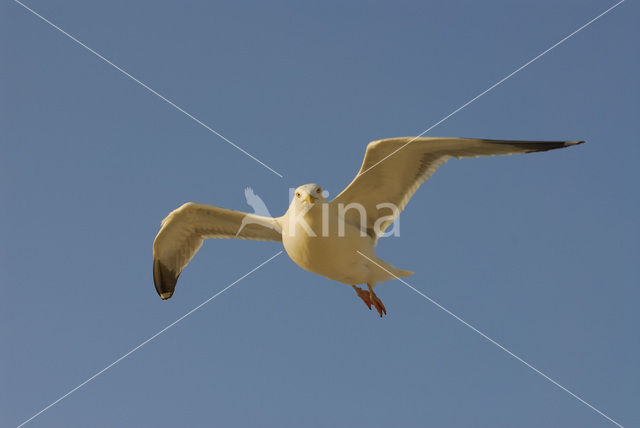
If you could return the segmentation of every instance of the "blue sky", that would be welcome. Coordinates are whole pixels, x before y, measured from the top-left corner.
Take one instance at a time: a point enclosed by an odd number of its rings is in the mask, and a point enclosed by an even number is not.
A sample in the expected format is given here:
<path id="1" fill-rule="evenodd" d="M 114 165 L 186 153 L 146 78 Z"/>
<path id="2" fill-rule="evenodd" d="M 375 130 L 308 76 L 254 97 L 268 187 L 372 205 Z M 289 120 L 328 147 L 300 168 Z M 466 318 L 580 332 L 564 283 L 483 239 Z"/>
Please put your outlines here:
<path id="1" fill-rule="evenodd" d="M 289 187 L 316 181 L 335 196 L 357 173 L 367 143 L 373 139 L 417 134 L 615 3 L 602 1 L 376 2 L 102 2 L 29 0 L 26 4 L 281 173 L 278 177 L 10 0 L 0 6 L 1 45 L 0 162 L 0 262 L 3 296 L 0 305 L 0 425 L 14 427 L 281 249 L 277 243 L 209 240 L 181 276 L 174 298 L 162 303 L 153 288 L 151 246 L 162 217 L 183 202 L 194 201 L 247 211 L 242 189 L 251 185 L 276 216 L 286 211 Z M 439 170 L 414 197 L 400 219 L 401 237 L 381 240 L 377 254 L 398 267 L 416 271 L 407 281 L 627 427 L 640 425 L 639 267 L 638 134 L 640 61 L 637 52 L 639 5 L 629 0 L 439 126 L 427 135 L 522 139 L 585 139 L 588 143 L 577 148 L 516 157 L 452 161 Z M 283 254 L 31 422 L 45 427 L 94 426 L 299 426 L 602 427 L 614 425 L 395 280 L 377 288 L 390 314 L 382 320 L 367 310 L 350 288 L 303 270 Z"/>

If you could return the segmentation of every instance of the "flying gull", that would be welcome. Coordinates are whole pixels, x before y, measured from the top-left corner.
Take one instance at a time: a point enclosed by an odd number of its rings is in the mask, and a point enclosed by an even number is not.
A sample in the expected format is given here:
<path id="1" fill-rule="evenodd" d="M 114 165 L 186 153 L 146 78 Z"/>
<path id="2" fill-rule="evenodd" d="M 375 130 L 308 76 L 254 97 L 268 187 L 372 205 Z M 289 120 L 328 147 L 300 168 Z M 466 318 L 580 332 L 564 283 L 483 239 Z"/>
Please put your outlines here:
<path id="1" fill-rule="evenodd" d="M 387 310 L 374 291 L 376 284 L 399 277 L 410 276 L 413 272 L 399 269 L 378 258 L 374 251 L 378 239 L 393 222 L 422 183 L 449 159 L 538 152 L 561 148 L 579 144 L 584 141 L 516 141 L 458 138 L 422 137 L 404 137 L 373 141 L 367 147 L 363 163 L 354 180 L 333 201 L 327 201 L 320 186 L 316 184 L 306 184 L 297 188 L 287 211 L 283 216 L 275 218 L 189 202 L 172 211 L 163 221 L 153 244 L 153 273 L 156 290 L 164 301 L 173 295 L 179 275 L 207 238 L 232 238 L 281 242 L 290 258 L 302 268 L 340 282 L 350 285 L 369 308 L 374 307 L 381 317 Z M 367 284 L 367 290 L 360 288 L 358 284 Z"/>

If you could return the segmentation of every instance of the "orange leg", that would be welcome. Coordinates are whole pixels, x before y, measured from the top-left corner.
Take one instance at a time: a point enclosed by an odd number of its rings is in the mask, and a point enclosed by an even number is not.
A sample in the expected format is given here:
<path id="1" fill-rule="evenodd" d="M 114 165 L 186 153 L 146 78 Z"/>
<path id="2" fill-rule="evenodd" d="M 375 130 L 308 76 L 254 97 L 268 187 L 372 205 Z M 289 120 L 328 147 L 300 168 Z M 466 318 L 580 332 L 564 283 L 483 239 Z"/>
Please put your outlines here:
<path id="1" fill-rule="evenodd" d="M 369 284 L 367 284 L 369 292 L 369 299 L 371 303 L 376 308 L 381 318 L 383 315 L 383 313 L 386 314 L 386 309 L 383 303 L 382 302 L 375 293 L 374 294 L 373 287 Z"/>
<path id="2" fill-rule="evenodd" d="M 364 290 L 354 285 L 352 285 L 358 296 L 358 298 L 359 296 L 371 311 L 371 309 L 372 303 L 370 299 L 370 294 Z"/>

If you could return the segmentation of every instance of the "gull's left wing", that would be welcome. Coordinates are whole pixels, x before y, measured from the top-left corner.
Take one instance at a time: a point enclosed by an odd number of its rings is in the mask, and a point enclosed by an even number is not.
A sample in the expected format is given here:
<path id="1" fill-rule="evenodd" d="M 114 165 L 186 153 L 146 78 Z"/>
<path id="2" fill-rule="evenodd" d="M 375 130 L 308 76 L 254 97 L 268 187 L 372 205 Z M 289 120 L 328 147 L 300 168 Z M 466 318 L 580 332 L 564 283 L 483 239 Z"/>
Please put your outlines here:
<path id="1" fill-rule="evenodd" d="M 364 230 L 375 239 L 394 221 L 391 209 L 378 209 L 377 205 L 383 203 L 393 204 L 397 208 L 395 215 L 399 214 L 422 183 L 428 179 L 441 165 L 451 158 L 470 158 L 483 156 L 504 155 L 545 151 L 579 144 L 584 141 L 519 141 L 455 138 L 425 137 L 403 137 L 373 141 L 368 145 L 360 171 L 350 184 L 332 202 L 346 205 L 352 203 L 361 204 L 366 211 L 366 224 L 361 224 L 360 214 L 354 209 L 345 210 L 345 221 Z M 378 219 L 382 220 L 376 225 Z"/>
<path id="2" fill-rule="evenodd" d="M 278 219 L 251 214 L 207 205 L 192 203 L 186 203 L 169 214 L 162 222 L 161 228 L 154 241 L 153 248 L 153 255 L 154 259 L 153 270 L 154 281 L 157 292 L 163 300 L 170 298 L 174 292 L 177 280 L 182 270 L 189 262 L 202 245 L 204 239 L 211 238 L 231 238 L 282 242 L 281 228 Z"/>

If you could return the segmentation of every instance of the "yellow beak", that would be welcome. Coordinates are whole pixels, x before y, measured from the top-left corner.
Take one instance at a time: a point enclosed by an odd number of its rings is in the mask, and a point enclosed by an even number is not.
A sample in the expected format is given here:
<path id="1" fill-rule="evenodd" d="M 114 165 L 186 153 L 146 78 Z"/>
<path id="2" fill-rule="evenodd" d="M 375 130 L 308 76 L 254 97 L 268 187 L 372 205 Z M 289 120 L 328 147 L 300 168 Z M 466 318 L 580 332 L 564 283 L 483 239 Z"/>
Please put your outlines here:
<path id="1" fill-rule="evenodd" d="M 308 194 L 306 199 L 305 199 L 307 203 L 311 204 L 317 200 L 319 198 L 316 198 L 313 196 L 309 194 Z"/>

